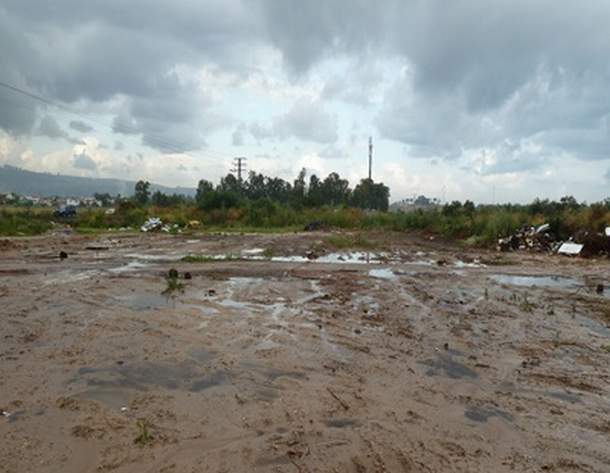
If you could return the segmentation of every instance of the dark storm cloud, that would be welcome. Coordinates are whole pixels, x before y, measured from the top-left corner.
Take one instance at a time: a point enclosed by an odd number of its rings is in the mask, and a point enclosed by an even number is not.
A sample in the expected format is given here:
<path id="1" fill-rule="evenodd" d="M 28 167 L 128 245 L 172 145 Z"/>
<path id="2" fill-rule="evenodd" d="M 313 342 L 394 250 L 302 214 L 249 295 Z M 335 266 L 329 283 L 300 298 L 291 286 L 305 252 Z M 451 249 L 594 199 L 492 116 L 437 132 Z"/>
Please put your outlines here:
<path id="1" fill-rule="evenodd" d="M 93 127 L 92 127 L 85 122 L 80 120 L 74 120 L 69 123 L 70 128 L 84 133 L 88 133 L 94 130 Z"/>
<path id="2" fill-rule="evenodd" d="M 362 58 L 374 51 L 381 57 L 403 60 L 410 72 L 408 80 L 398 78 L 387 92 L 377 123 L 382 135 L 408 144 L 422 156 L 458 156 L 463 149 L 500 146 L 505 139 L 517 140 L 532 139 L 557 152 L 566 151 L 584 159 L 607 159 L 602 151 L 610 146 L 610 137 L 605 126 L 610 115 L 609 89 L 610 73 L 610 1 L 569 2 L 516 0 L 490 3 L 484 0 L 446 2 L 442 0 L 366 2 L 346 0 L 320 3 L 291 0 L 281 2 L 263 1 L 270 37 L 290 69 L 303 73 L 321 59 L 344 55 Z M 351 83 L 332 77 L 324 91 L 328 97 L 344 93 Z M 518 166 L 527 169 L 526 161 Z"/>
<path id="3" fill-rule="evenodd" d="M 257 139 L 290 137 L 322 143 L 337 141 L 337 118 L 325 109 L 325 101 L 338 100 L 370 108 L 375 87 L 384 79 L 393 84 L 385 90 L 376 123 L 381 136 L 404 143 L 415 156 L 454 159 L 466 151 L 484 148 L 501 150 L 503 142 L 535 142 L 540 150 L 537 157 L 570 153 L 582 159 L 608 160 L 610 105 L 610 1 L 559 2 L 555 0 L 457 1 L 435 0 L 328 0 L 174 1 L 149 0 L 89 2 L 73 0 L 42 1 L 5 0 L 0 7 L 0 79 L 67 103 L 121 100 L 113 125 L 116 133 L 140 135 L 145 144 L 166 151 L 184 151 L 205 146 L 205 136 L 220 126 L 237 126 L 227 117 L 213 116 L 211 100 L 188 77 L 204 65 L 245 78 L 259 68 L 256 51 L 266 48 L 280 52 L 287 75 L 298 82 L 323 61 L 348 58 L 359 68 L 344 75 L 326 77 L 320 104 L 300 104 L 269 125 L 250 125 L 249 132 Z M 32 102 L 2 108 L 0 127 L 13 134 L 28 134 L 38 118 Z M 497 152 L 510 168 L 539 166 L 540 159 L 526 159 L 514 153 Z M 393 70 L 373 70 L 372 64 L 386 61 L 404 66 L 401 76 Z M 17 100 L 0 89 L 0 101 Z M 233 142 L 242 142 L 243 126 Z"/>
<path id="4" fill-rule="evenodd" d="M 0 39 L 5 53 L 0 60 L 0 80 L 26 87 L 51 99 L 70 104 L 79 100 L 102 102 L 118 97 L 127 97 L 127 102 L 116 121 L 136 126 L 125 131 L 141 135 L 144 143 L 165 151 L 167 141 L 177 141 L 176 146 L 180 151 L 200 148 L 204 142 L 200 135 L 206 133 L 197 117 L 209 103 L 202 103 L 199 91 L 187 81 L 176 80 L 176 70 L 180 68 L 196 68 L 206 63 L 244 74 L 254 63 L 245 52 L 248 45 L 256 45 L 260 36 L 256 12 L 251 8 L 247 10 L 238 2 L 211 1 L 173 3 L 137 0 L 127 3 L 116 0 L 92 3 L 70 0 L 25 2 L 8 0 L 0 8 Z M 12 111 L 1 115 L 0 126 L 10 132 L 23 134 L 32 128 L 37 114 Z M 168 126 L 159 125 L 163 119 Z"/>
<path id="5" fill-rule="evenodd" d="M 54 139 L 61 138 L 65 138 L 69 135 L 64 131 L 53 117 L 49 115 L 47 115 L 42 118 L 37 131 L 39 135 L 48 137 Z"/>

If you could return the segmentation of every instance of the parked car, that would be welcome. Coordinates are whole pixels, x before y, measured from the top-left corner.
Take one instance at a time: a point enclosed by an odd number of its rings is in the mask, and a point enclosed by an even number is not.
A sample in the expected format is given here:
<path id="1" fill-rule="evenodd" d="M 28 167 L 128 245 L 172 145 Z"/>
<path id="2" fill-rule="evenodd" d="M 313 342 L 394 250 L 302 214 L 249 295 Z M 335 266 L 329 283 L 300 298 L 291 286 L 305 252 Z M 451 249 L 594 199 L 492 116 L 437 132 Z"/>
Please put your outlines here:
<path id="1" fill-rule="evenodd" d="M 76 216 L 76 207 L 72 205 L 63 205 L 56 209 L 54 213 L 54 217 L 59 218 L 71 218 Z"/>

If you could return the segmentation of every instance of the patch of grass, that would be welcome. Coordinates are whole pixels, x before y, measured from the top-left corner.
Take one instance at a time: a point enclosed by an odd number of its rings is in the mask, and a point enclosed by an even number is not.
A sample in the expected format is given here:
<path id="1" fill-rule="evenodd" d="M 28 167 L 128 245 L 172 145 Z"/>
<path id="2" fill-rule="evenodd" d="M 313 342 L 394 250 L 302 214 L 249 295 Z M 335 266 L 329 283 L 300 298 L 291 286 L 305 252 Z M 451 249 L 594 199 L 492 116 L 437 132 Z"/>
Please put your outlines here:
<path id="1" fill-rule="evenodd" d="M 50 210 L 34 209 L 2 209 L 0 212 L 0 236 L 29 236 L 42 234 L 52 228 L 52 214 Z"/>
<path id="2" fill-rule="evenodd" d="M 533 311 L 535 307 L 534 303 L 529 302 L 527 295 L 524 295 L 522 302 L 521 300 L 520 309 L 525 312 L 528 313 L 534 312 Z"/>
<path id="3" fill-rule="evenodd" d="M 601 347 L 602 350 L 608 353 L 610 353 L 610 345 L 605 345 Z"/>
<path id="4" fill-rule="evenodd" d="M 183 293 L 185 287 L 183 283 L 179 281 L 177 273 L 172 274 L 170 270 L 170 274 L 166 277 L 166 281 L 167 285 L 162 294 L 168 297 L 172 297 L 178 292 Z"/>
<path id="5" fill-rule="evenodd" d="M 263 250 L 262 256 L 267 259 L 271 259 L 274 255 L 275 253 L 273 249 L 271 248 L 267 248 Z"/>
<path id="6" fill-rule="evenodd" d="M 218 258 L 216 258 L 210 255 L 187 255 L 181 258 L 182 263 L 183 262 L 190 263 L 202 263 L 209 262 L 218 261 Z"/>
<path id="7" fill-rule="evenodd" d="M 324 241 L 326 245 L 335 249 L 341 250 L 356 248 L 363 249 L 372 249 L 376 247 L 375 243 L 365 237 L 361 233 L 356 235 L 334 235 L 327 237 Z"/>
<path id="8" fill-rule="evenodd" d="M 134 438 L 134 443 L 141 446 L 145 446 L 151 443 L 154 439 L 153 435 L 151 434 L 149 429 L 153 426 L 147 419 L 139 419 L 137 422 L 138 435 Z"/>

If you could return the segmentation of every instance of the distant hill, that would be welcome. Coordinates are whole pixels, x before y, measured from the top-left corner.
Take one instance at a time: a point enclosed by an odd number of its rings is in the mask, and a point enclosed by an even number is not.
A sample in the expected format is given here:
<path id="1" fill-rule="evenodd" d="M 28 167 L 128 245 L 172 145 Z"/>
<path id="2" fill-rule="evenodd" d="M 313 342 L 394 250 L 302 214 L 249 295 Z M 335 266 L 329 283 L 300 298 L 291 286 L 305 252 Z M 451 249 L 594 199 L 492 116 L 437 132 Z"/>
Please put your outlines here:
<path id="1" fill-rule="evenodd" d="M 114 195 L 131 196 L 134 191 L 135 181 L 104 178 L 91 178 L 35 172 L 25 170 L 11 166 L 5 165 L 0 167 L 0 193 L 15 193 L 23 195 L 30 195 L 44 197 L 58 196 L 63 197 L 82 197 L 91 196 L 95 193 L 107 193 Z M 195 188 L 177 187 L 173 188 L 151 183 L 151 192 L 158 190 L 166 194 L 181 194 L 189 196 L 194 196 L 196 192 Z"/>

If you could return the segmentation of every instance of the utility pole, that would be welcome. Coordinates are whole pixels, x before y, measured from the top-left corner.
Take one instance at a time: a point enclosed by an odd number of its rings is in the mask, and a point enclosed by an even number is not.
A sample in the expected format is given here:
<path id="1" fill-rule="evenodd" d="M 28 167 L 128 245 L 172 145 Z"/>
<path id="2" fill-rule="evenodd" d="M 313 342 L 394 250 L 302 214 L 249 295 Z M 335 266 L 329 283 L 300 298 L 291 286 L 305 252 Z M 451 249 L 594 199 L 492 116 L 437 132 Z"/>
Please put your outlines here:
<path id="1" fill-rule="evenodd" d="M 368 178 L 370 182 L 372 179 L 372 162 L 373 148 L 372 137 L 369 137 L 368 159 Z"/>
<path id="2" fill-rule="evenodd" d="M 238 174 L 237 175 L 238 180 L 241 184 L 242 180 L 242 172 L 245 171 L 245 164 L 246 158 L 244 157 L 236 157 L 233 161 L 233 167 L 231 171 Z"/>

